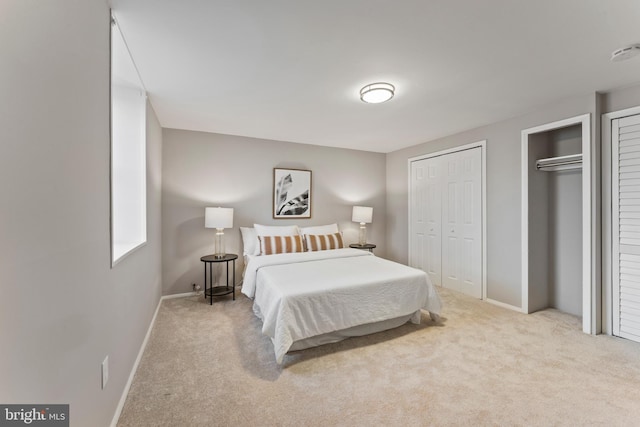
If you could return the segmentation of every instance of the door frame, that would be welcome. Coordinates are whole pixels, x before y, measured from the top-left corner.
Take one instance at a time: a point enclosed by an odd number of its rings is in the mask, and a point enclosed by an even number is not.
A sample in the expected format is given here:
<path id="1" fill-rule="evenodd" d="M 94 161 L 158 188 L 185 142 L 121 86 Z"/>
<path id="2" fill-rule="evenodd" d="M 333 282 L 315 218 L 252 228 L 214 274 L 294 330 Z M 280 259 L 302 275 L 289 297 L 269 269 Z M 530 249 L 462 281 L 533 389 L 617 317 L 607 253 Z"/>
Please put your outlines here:
<path id="1" fill-rule="evenodd" d="M 597 200 L 597 157 L 591 154 L 597 150 L 592 146 L 591 113 L 582 115 L 522 130 L 521 135 L 521 238 L 522 304 L 521 308 L 524 313 L 529 313 L 529 202 L 528 198 L 529 194 L 529 156 L 528 151 L 530 135 L 580 124 L 582 132 L 582 293 L 583 297 L 582 306 L 582 332 L 593 334 L 600 332 L 600 302 L 601 284 L 599 276 L 598 237 L 599 212 L 594 204 Z"/>
<path id="2" fill-rule="evenodd" d="M 601 116 L 602 168 L 602 273 L 602 332 L 613 336 L 613 315 L 614 263 L 613 200 L 613 155 L 612 124 L 613 120 L 640 114 L 640 106 L 607 113 Z"/>
<path id="3" fill-rule="evenodd" d="M 482 262 L 481 266 L 482 270 L 481 278 L 482 282 L 482 300 L 487 300 L 487 242 L 486 187 L 486 139 L 480 141 L 451 148 L 421 155 L 409 158 L 407 162 L 408 168 L 408 260 L 412 259 L 411 237 L 412 229 L 412 221 L 411 202 L 412 198 L 411 189 L 411 166 L 412 162 L 445 155 L 477 148 L 481 148 L 481 198 L 482 202 L 481 211 L 482 221 L 481 219 L 482 248 L 481 253 Z"/>

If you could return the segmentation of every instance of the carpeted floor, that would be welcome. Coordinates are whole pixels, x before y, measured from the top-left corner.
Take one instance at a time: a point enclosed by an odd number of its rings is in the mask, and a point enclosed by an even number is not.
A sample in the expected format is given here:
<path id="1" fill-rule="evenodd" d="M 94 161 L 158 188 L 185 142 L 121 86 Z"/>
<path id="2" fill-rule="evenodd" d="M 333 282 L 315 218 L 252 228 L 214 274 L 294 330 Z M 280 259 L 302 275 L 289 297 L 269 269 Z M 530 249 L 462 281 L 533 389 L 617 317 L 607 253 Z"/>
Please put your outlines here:
<path id="1" fill-rule="evenodd" d="M 215 302 L 211 307 L 201 296 L 167 300 L 163 302 L 118 424 L 124 426 L 401 426 L 409 425 L 440 426 L 492 425 L 499 426 L 585 426 L 589 425 L 618 426 L 640 425 L 640 344 L 607 336 L 590 336 L 582 333 L 579 319 L 555 310 L 547 310 L 530 315 L 521 314 L 439 288 L 445 306 L 438 325 L 425 314 L 421 325 L 407 324 L 393 330 L 289 354 L 281 367 L 276 364 L 271 341 L 260 333 L 261 323 L 252 313 L 250 300 L 240 294 L 236 301 L 226 300 Z"/>

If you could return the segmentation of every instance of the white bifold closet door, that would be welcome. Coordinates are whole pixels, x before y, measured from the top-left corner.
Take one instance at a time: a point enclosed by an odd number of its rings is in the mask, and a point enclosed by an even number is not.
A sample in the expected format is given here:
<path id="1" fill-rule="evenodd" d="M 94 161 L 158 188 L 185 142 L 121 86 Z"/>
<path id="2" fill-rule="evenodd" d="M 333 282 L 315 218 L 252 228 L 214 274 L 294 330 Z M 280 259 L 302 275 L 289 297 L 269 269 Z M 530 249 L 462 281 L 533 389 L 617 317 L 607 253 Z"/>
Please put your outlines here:
<path id="1" fill-rule="evenodd" d="M 613 168 L 612 190 L 613 210 L 613 310 L 613 334 L 640 342 L 640 115 L 612 120 Z"/>
<path id="2" fill-rule="evenodd" d="M 410 264 L 427 272 L 434 284 L 443 286 L 482 299 L 482 194 L 481 147 L 470 149 L 411 162 L 411 257 Z"/>
<path id="3" fill-rule="evenodd" d="M 442 252 L 441 233 L 441 179 L 442 163 L 439 156 L 411 163 L 411 207 L 412 229 L 410 238 L 411 252 L 410 265 L 427 272 L 433 285 L 442 286 L 442 275 L 441 256 Z"/>

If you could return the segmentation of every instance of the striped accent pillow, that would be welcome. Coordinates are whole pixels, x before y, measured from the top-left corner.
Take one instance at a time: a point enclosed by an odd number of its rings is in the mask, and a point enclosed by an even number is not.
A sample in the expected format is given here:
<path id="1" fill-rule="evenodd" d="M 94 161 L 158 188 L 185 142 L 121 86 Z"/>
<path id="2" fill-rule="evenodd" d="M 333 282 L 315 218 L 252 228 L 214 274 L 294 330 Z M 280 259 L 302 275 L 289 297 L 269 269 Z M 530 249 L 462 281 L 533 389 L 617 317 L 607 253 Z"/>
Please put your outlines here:
<path id="1" fill-rule="evenodd" d="M 260 243 L 260 255 L 267 255 L 285 253 L 304 252 L 302 237 L 299 234 L 294 236 L 258 236 Z"/>
<path id="2" fill-rule="evenodd" d="M 307 251 L 314 251 L 344 248 L 344 245 L 341 233 L 332 233 L 334 234 L 316 235 L 309 234 L 304 236 L 305 238 L 307 247 Z"/>

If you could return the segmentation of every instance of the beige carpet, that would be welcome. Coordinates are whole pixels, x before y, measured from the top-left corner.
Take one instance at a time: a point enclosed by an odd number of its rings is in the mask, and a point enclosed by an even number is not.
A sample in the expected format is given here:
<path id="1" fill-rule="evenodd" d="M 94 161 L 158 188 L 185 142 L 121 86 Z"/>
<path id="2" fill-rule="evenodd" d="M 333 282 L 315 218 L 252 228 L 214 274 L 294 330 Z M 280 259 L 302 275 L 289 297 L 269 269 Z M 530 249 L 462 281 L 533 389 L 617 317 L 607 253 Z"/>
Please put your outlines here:
<path id="1" fill-rule="evenodd" d="M 440 288 L 445 305 L 440 323 L 435 324 L 424 315 L 422 325 L 407 324 L 397 329 L 298 352 L 286 356 L 283 366 L 276 365 L 271 342 L 260 333 L 261 323 L 252 313 L 250 301 L 241 294 L 236 301 L 222 300 L 211 306 L 200 297 L 167 300 L 163 303 L 119 421 L 119 426 L 384 426 L 424 425 L 434 426 L 489 425 L 512 426 L 587 425 L 620 426 L 640 425 L 640 344 L 606 336 L 590 336 L 580 332 L 580 320 L 552 309 L 526 316 Z"/>

